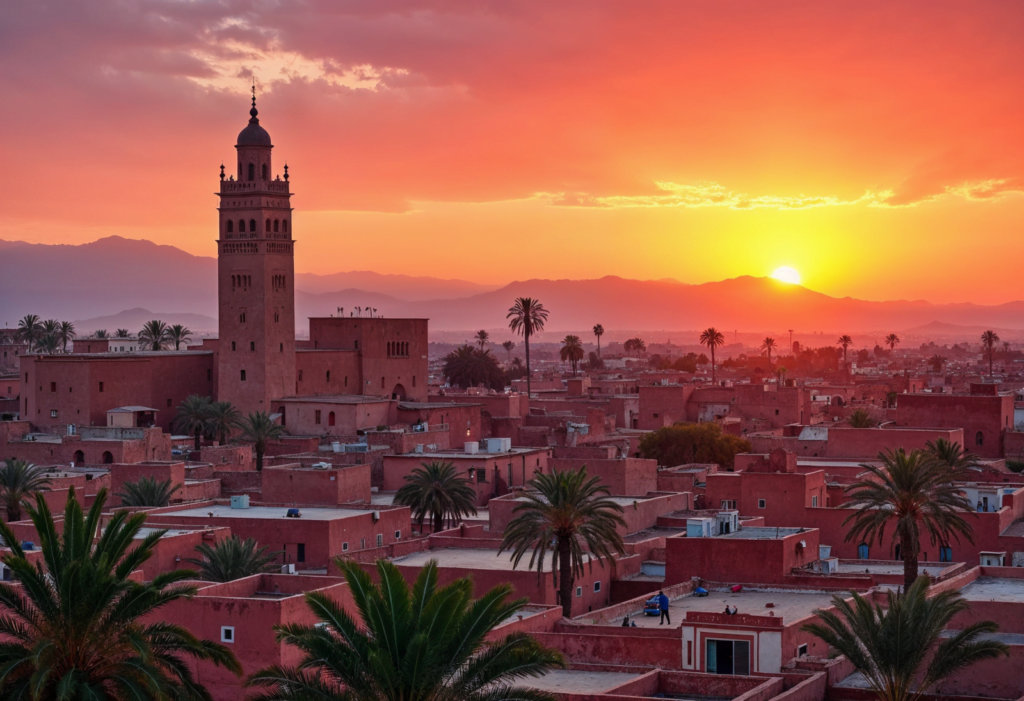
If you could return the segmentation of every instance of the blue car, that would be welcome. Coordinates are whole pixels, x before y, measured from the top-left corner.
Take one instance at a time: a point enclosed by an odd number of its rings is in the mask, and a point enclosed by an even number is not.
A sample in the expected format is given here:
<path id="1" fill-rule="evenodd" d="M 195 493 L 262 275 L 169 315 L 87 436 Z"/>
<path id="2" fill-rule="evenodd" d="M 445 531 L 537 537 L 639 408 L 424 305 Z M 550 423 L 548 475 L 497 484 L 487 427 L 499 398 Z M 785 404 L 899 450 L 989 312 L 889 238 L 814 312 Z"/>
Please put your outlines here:
<path id="1" fill-rule="evenodd" d="M 660 610 L 659 597 L 655 596 L 645 602 L 644 609 L 644 614 L 648 616 L 660 616 Z"/>

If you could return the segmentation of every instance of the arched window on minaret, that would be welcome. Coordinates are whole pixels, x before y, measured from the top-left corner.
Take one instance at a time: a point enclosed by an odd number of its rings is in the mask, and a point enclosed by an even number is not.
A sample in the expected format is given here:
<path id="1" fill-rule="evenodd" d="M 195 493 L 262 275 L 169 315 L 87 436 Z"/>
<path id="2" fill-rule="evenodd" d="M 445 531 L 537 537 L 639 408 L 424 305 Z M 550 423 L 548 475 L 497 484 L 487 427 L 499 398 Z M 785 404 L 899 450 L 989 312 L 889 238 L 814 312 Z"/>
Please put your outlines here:
<path id="1" fill-rule="evenodd" d="M 228 233 L 232 233 L 233 231 L 233 224 L 232 220 L 227 220 L 226 225 L 226 232 Z"/>
<path id="2" fill-rule="evenodd" d="M 267 177 L 267 166 L 266 164 L 262 164 L 261 169 L 261 179 L 266 181 Z"/>
<path id="3" fill-rule="evenodd" d="M 282 231 L 286 233 L 287 233 L 288 229 L 288 221 L 286 220 L 282 220 Z"/>
<path id="4" fill-rule="evenodd" d="M 265 232 L 269 232 L 271 228 L 271 220 L 268 218 L 266 221 Z"/>
<path id="5" fill-rule="evenodd" d="M 275 233 L 279 231 L 279 220 L 275 219 L 273 225 L 273 230 Z"/>
<path id="6" fill-rule="evenodd" d="M 245 221 L 242 219 L 239 220 L 238 228 L 239 232 L 243 232 L 244 233 L 246 231 L 245 226 Z"/>
<path id="7" fill-rule="evenodd" d="M 248 181 L 255 181 L 255 164 L 249 162 L 248 167 Z"/>
<path id="8" fill-rule="evenodd" d="M 256 220 L 255 219 L 251 219 L 249 223 L 249 228 L 250 232 L 255 233 L 257 230 Z"/>

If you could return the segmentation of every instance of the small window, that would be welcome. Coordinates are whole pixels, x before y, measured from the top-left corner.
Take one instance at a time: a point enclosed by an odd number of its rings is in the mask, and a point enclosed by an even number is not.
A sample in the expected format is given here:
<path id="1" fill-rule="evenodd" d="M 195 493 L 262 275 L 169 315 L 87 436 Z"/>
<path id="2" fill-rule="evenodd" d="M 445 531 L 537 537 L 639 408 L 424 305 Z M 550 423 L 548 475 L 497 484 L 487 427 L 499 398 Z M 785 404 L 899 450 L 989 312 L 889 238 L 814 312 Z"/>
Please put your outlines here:
<path id="1" fill-rule="evenodd" d="M 653 413 L 653 418 L 657 419 L 658 417 L 659 419 L 659 413 Z"/>
<path id="2" fill-rule="evenodd" d="M 766 499 L 758 499 L 758 508 L 761 509 L 765 509 L 766 507 Z"/>
<path id="3" fill-rule="evenodd" d="M 978 431 L 975 436 L 975 442 L 977 446 L 982 446 L 984 438 L 982 431 Z"/>
<path id="4" fill-rule="evenodd" d="M 271 230 L 271 220 L 268 218 L 265 223 L 265 231 L 268 232 Z"/>
<path id="5" fill-rule="evenodd" d="M 240 380 L 242 381 L 246 381 L 246 372 L 244 369 L 240 371 Z"/>
<path id="6" fill-rule="evenodd" d="M 401 532 L 400 530 L 396 530 L 394 536 L 396 540 L 399 540 L 401 537 Z"/>
<path id="7" fill-rule="evenodd" d="M 381 534 L 377 534 L 376 539 L 377 546 L 379 547 L 383 546 L 383 535 Z"/>
<path id="8" fill-rule="evenodd" d="M 234 351 L 236 350 L 236 343 L 237 342 L 233 341 L 231 343 L 231 350 Z"/>
<path id="9" fill-rule="evenodd" d="M 51 410 L 50 414 L 51 418 L 57 418 L 58 414 L 58 411 L 56 410 Z"/>
<path id="10" fill-rule="evenodd" d="M 321 410 L 315 410 L 314 413 L 314 420 L 315 424 L 319 425 L 321 422 Z"/>
<path id="11" fill-rule="evenodd" d="M 342 545 L 342 552 L 347 552 L 349 549 L 349 543 L 347 542 L 343 542 Z"/>
<path id="12" fill-rule="evenodd" d="M 226 643 L 233 643 L 235 639 L 234 638 L 234 633 L 235 631 L 233 626 L 221 626 L 221 642 Z"/>
<path id="13" fill-rule="evenodd" d="M 808 652 L 808 644 L 800 644 L 797 649 L 797 657 L 807 656 Z"/>
<path id="14" fill-rule="evenodd" d="M 296 559 L 298 563 L 305 563 L 305 543 L 297 543 L 297 554 Z"/>
<path id="15" fill-rule="evenodd" d="M 601 582 L 599 581 L 595 581 L 594 584 L 594 592 L 597 593 L 601 591 Z"/>
<path id="16" fill-rule="evenodd" d="M 811 497 L 811 504 L 812 508 L 817 507 L 818 505 L 818 498 L 816 495 Z"/>
<path id="17" fill-rule="evenodd" d="M 255 219 L 251 219 L 249 223 L 249 227 L 251 232 L 256 232 L 257 230 L 256 221 Z"/>
<path id="18" fill-rule="evenodd" d="M 288 229 L 288 224 L 287 220 L 283 220 L 282 223 L 282 231 L 287 233 Z"/>
<path id="19" fill-rule="evenodd" d="M 869 546 L 865 543 L 862 542 L 858 547 L 858 558 L 864 560 L 869 559 Z"/>
<path id="20" fill-rule="evenodd" d="M 207 379 L 208 381 L 212 381 L 212 369 L 207 369 Z M 102 387 L 101 390 L 102 392 Z"/>
<path id="21" fill-rule="evenodd" d="M 252 341 L 250 343 L 250 351 L 255 351 L 255 343 L 256 342 Z"/>
<path id="22" fill-rule="evenodd" d="M 779 414 L 779 410 L 777 409 L 775 409 L 775 415 L 778 416 Z"/>
<path id="23" fill-rule="evenodd" d="M 273 225 L 273 230 L 275 233 L 279 231 L 279 220 L 274 220 Z"/>
<path id="24" fill-rule="evenodd" d="M 99 392 L 104 392 L 104 383 L 105 382 L 101 381 L 99 383 Z"/>
<path id="25" fill-rule="evenodd" d="M 56 392 L 57 390 L 57 383 L 55 382 L 51 382 L 50 385 L 50 391 L 52 392 Z"/>
<path id="26" fill-rule="evenodd" d="M 582 587 L 577 585 L 576 590 L 576 597 L 581 597 L 582 595 Z"/>
<path id="27" fill-rule="evenodd" d="M 227 220 L 226 225 L 226 232 L 228 233 L 232 233 L 233 231 L 233 224 L 232 220 Z"/>
<path id="28" fill-rule="evenodd" d="M 329 384 L 330 380 L 330 370 L 327 370 L 326 373 L 326 380 Z"/>
<path id="29" fill-rule="evenodd" d="M 245 221 L 241 219 L 240 219 L 238 224 L 238 228 L 239 232 L 244 232 L 246 231 L 245 226 Z"/>
<path id="30" fill-rule="evenodd" d="M 952 562 L 952 548 L 949 546 L 941 546 L 939 553 L 940 554 L 939 561 L 942 562 Z"/>
<path id="31" fill-rule="evenodd" d="M 255 180 L 255 164 L 249 162 L 248 167 L 248 180 L 251 181 Z"/>
<path id="32" fill-rule="evenodd" d="M 167 401 L 167 407 L 171 407 L 172 405 L 172 400 L 173 399 L 169 398 L 165 401 Z"/>
<path id="33" fill-rule="evenodd" d="M 360 549 L 365 549 L 365 538 L 361 538 L 360 543 Z"/>

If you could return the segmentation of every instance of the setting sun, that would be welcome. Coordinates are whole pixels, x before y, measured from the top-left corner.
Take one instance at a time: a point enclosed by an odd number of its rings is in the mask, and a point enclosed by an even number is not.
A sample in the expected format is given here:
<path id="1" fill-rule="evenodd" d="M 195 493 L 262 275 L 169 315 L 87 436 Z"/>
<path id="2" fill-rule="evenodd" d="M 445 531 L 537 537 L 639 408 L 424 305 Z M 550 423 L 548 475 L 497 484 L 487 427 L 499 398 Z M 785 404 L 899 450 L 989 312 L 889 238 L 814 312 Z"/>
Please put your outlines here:
<path id="1" fill-rule="evenodd" d="M 801 279 L 798 271 L 790 267 L 780 267 L 774 271 L 771 277 L 780 281 L 791 284 L 799 284 Z"/>

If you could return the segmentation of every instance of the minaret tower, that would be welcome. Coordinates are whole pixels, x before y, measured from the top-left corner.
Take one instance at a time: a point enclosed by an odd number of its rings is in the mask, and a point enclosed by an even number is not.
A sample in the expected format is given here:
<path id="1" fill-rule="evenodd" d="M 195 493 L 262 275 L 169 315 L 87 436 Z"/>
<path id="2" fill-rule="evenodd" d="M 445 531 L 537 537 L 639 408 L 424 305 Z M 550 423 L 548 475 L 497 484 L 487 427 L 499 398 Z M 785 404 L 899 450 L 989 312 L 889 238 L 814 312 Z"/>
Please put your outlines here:
<path id="1" fill-rule="evenodd" d="M 273 147 L 269 133 L 259 125 L 254 86 L 250 121 L 237 138 L 237 175 L 227 178 L 221 164 L 218 254 L 219 335 L 218 399 L 229 401 L 245 414 L 256 411 L 273 412 L 272 400 L 295 393 L 294 259 L 288 166 L 284 166 L 283 178 L 273 175 L 271 153 Z"/>

